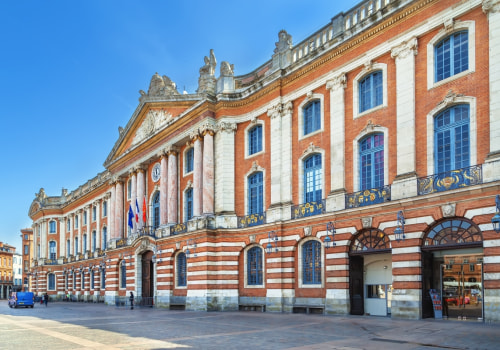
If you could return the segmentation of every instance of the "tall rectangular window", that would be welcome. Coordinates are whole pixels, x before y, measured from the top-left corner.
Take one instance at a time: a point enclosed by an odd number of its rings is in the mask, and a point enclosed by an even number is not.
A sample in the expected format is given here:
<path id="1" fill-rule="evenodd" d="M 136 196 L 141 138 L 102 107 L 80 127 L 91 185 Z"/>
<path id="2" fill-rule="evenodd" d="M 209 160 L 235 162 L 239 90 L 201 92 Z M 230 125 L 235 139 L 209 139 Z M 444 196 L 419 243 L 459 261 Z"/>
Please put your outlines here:
<path id="1" fill-rule="evenodd" d="M 320 154 L 316 154 L 307 158 L 304 162 L 304 184 L 305 196 L 304 194 L 305 203 L 314 202 L 318 202 L 322 200 L 322 163 Z"/>
<path id="2" fill-rule="evenodd" d="M 48 275 L 48 289 L 51 290 L 55 290 L 55 274 L 51 273 L 49 274 Z"/>
<path id="3" fill-rule="evenodd" d="M 49 223 L 49 233 L 56 233 L 56 222 L 53 220 L 52 219 Z"/>
<path id="4" fill-rule="evenodd" d="M 257 172 L 248 177 L 248 215 L 254 214 L 258 214 L 263 212 L 263 172 Z"/>
<path id="5" fill-rule="evenodd" d="M 449 36 L 439 42 L 435 47 L 435 83 L 469 69 L 468 35 L 468 31 L 460 31 Z"/>
<path id="6" fill-rule="evenodd" d="M 187 286 L 187 278 L 186 273 L 187 275 L 186 261 L 186 257 L 185 253 L 179 253 L 176 260 L 177 264 L 177 286 Z"/>
<path id="7" fill-rule="evenodd" d="M 303 115 L 304 135 L 308 134 L 321 129 L 321 104 L 319 100 L 315 100 L 307 104 L 303 109 Z"/>
<path id="8" fill-rule="evenodd" d="M 185 156 L 185 173 L 189 173 L 193 171 L 194 167 L 194 148 L 190 148 L 190 149 L 186 151 Z"/>
<path id="9" fill-rule="evenodd" d="M 107 201 L 105 201 L 103 202 L 102 211 L 102 215 L 103 217 L 107 217 Z"/>
<path id="10" fill-rule="evenodd" d="M 56 259 L 56 242 L 54 241 L 50 241 L 49 244 L 49 251 L 51 261 Z"/>
<path id="11" fill-rule="evenodd" d="M 321 246 L 319 242 L 310 240 L 312 241 L 305 242 L 302 248 L 303 262 L 302 268 L 303 270 L 303 284 L 321 284 Z"/>
<path id="12" fill-rule="evenodd" d="M 258 247 L 254 247 L 249 249 L 247 255 L 247 285 L 263 285 L 263 279 L 262 256 L 262 248 Z"/>
<path id="13" fill-rule="evenodd" d="M 359 83 L 359 113 L 366 111 L 375 107 L 383 104 L 383 76 L 382 71 L 375 71 L 362 79 Z"/>
<path id="14" fill-rule="evenodd" d="M 94 222 L 96 221 L 97 211 L 96 213 L 96 208 L 94 205 L 92 208 L 92 221 Z"/>
<path id="15" fill-rule="evenodd" d="M 191 220 L 193 216 L 193 190 L 194 189 L 190 188 L 186 191 L 185 196 L 186 203 L 185 205 L 186 221 Z"/>
<path id="16" fill-rule="evenodd" d="M 363 139 L 360 143 L 360 176 L 361 190 L 384 187 L 384 138 L 383 134 L 374 134 Z"/>
<path id="17" fill-rule="evenodd" d="M 249 143 L 248 147 L 248 151 L 249 155 L 251 155 L 259 152 L 262 151 L 262 127 L 261 125 L 257 125 L 250 130 L 248 134 L 248 141 Z"/>

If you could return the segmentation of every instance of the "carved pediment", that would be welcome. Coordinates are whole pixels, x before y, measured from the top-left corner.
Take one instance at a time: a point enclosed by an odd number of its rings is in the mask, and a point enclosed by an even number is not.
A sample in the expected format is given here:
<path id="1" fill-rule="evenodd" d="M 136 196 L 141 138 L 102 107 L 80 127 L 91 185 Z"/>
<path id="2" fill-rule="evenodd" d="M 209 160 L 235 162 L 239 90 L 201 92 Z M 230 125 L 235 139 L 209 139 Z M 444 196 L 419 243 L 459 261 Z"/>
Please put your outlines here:
<path id="1" fill-rule="evenodd" d="M 137 144 L 153 135 L 156 131 L 160 129 L 171 121 L 173 117 L 171 113 L 162 109 L 163 110 L 150 110 L 146 116 L 140 127 L 136 131 L 132 144 L 133 145 Z"/>

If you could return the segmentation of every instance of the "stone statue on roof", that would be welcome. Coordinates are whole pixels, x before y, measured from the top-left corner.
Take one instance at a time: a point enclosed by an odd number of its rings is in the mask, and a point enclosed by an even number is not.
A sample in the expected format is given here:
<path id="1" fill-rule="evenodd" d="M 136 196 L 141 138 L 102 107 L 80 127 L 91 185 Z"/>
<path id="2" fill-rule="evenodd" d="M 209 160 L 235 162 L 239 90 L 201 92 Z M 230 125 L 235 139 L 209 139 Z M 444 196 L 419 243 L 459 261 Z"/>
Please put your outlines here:
<path id="1" fill-rule="evenodd" d="M 216 85 L 215 72 L 216 64 L 217 64 L 213 49 L 211 49 L 209 57 L 205 56 L 204 59 L 205 65 L 201 67 L 199 71 L 200 73 L 198 90 L 196 91 L 199 93 L 207 93 L 214 94 Z"/>
<path id="2" fill-rule="evenodd" d="M 161 76 L 156 72 L 151 79 L 149 89 L 147 95 L 150 96 L 170 96 L 181 95 L 177 90 L 176 85 L 172 80 L 165 75 Z M 142 91 L 140 95 L 143 95 Z"/>

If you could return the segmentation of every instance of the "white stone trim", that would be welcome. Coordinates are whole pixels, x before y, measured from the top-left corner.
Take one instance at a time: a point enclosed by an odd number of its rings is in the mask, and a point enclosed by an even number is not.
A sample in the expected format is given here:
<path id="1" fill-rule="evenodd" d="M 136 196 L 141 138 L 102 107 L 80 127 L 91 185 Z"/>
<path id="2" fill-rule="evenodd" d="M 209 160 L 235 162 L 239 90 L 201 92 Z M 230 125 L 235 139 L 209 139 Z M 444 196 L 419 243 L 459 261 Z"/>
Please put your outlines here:
<path id="1" fill-rule="evenodd" d="M 421 275 L 393 275 L 393 282 L 397 281 L 404 282 L 417 282 L 421 281 Z"/>
<path id="2" fill-rule="evenodd" d="M 244 203 L 244 209 L 246 214 L 244 215 L 248 215 L 248 193 L 249 195 L 248 181 L 249 177 L 254 174 L 260 172 L 262 172 L 263 182 L 262 181 L 263 193 L 263 199 L 262 197 L 263 206 L 262 211 L 259 213 L 264 213 L 266 210 L 266 175 L 266 171 L 267 170 L 255 163 L 252 167 L 244 176 L 243 182 L 244 184 L 244 196 L 245 194 Z"/>
<path id="3" fill-rule="evenodd" d="M 392 253 L 393 255 L 398 254 L 418 253 L 422 252 L 421 251 L 421 247 L 419 246 L 414 246 L 416 247 L 398 248 L 392 248 Z"/>

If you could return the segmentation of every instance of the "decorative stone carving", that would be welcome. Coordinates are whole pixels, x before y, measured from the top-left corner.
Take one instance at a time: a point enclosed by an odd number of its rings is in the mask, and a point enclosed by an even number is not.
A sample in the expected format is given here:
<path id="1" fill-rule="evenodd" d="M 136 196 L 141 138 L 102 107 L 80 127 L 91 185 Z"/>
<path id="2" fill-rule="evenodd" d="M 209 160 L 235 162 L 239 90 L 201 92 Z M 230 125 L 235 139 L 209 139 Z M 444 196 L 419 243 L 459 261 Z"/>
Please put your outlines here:
<path id="1" fill-rule="evenodd" d="M 218 130 L 222 132 L 229 133 L 235 133 L 237 129 L 237 124 L 232 122 L 220 121 L 222 122 L 218 122 L 217 127 Z"/>
<path id="2" fill-rule="evenodd" d="M 453 30 L 454 28 L 454 19 L 452 18 L 448 19 L 447 18 L 444 22 L 444 27 L 446 32 L 449 32 Z"/>
<path id="3" fill-rule="evenodd" d="M 311 226 L 307 226 L 305 227 L 304 228 L 304 234 L 307 238 L 307 236 L 311 236 L 312 232 L 312 228 Z"/>
<path id="4" fill-rule="evenodd" d="M 372 222 L 373 218 L 371 217 L 365 217 L 361 218 L 363 228 L 368 228 L 372 227 Z"/>
<path id="5" fill-rule="evenodd" d="M 166 76 L 161 76 L 156 72 L 151 79 L 150 84 L 147 95 L 150 96 L 173 96 L 180 95 L 176 88 L 176 84 L 172 81 Z M 145 95 L 144 91 L 140 90 L 141 95 L 143 96 Z"/>
<path id="6" fill-rule="evenodd" d="M 346 83 L 347 79 L 345 73 L 341 73 L 332 79 L 327 81 L 326 86 L 327 90 L 337 90 L 341 88 L 345 89 L 346 87 Z"/>
<path id="7" fill-rule="evenodd" d="M 317 153 L 321 148 L 317 146 L 314 145 L 312 141 L 307 148 L 303 151 L 303 155 Z"/>
<path id="8" fill-rule="evenodd" d="M 277 117 L 281 117 L 282 108 L 282 104 L 280 103 L 270 108 L 269 108 L 267 112 L 268 117 L 272 119 L 276 118 Z"/>
<path id="9" fill-rule="evenodd" d="M 289 101 L 282 105 L 282 111 L 283 115 L 290 114 L 293 112 L 293 102 Z"/>
<path id="10" fill-rule="evenodd" d="M 371 71 L 373 68 L 373 64 L 375 63 L 371 60 L 369 60 L 364 63 L 364 69 L 367 71 Z"/>
<path id="11" fill-rule="evenodd" d="M 250 243 L 255 243 L 256 238 L 255 235 L 250 235 L 249 238 Z"/>
<path id="12" fill-rule="evenodd" d="M 234 76 L 234 64 L 230 64 L 230 63 L 226 61 L 222 61 L 221 64 L 220 71 L 220 75 L 223 77 L 229 77 Z"/>
<path id="13" fill-rule="evenodd" d="M 199 128 L 199 130 L 200 134 L 204 136 L 208 133 L 209 133 L 212 135 L 214 135 L 217 129 L 217 128 L 213 123 L 209 122 L 202 124 Z"/>
<path id="14" fill-rule="evenodd" d="M 437 107 L 440 108 L 444 108 L 448 107 L 448 106 L 456 103 L 456 99 L 465 96 L 462 94 L 458 94 L 454 92 L 451 90 L 449 90 L 444 99 L 437 104 Z"/>
<path id="15" fill-rule="evenodd" d="M 292 43 L 292 35 L 288 34 L 286 30 L 282 30 L 278 33 L 279 41 L 275 43 L 275 46 L 274 53 L 278 53 L 283 52 L 292 48 L 293 44 Z"/>
<path id="16" fill-rule="evenodd" d="M 204 59 L 205 65 L 201 67 L 199 71 L 200 75 L 199 80 L 199 84 L 197 92 L 200 93 L 215 93 L 216 81 L 215 76 L 215 69 L 217 64 L 213 49 L 210 49 L 210 57 L 205 56 Z"/>
<path id="17" fill-rule="evenodd" d="M 482 5 L 482 9 L 484 13 L 496 13 L 500 12 L 500 0 L 483 0 Z"/>
<path id="18" fill-rule="evenodd" d="M 148 138 L 172 120 L 172 114 L 162 109 L 163 110 L 150 110 L 145 118 L 143 122 L 136 132 L 136 134 L 132 142 L 132 146 Z"/>
<path id="19" fill-rule="evenodd" d="M 177 154 L 179 152 L 179 148 L 177 146 L 173 145 L 167 145 L 165 148 L 165 152 L 169 155 L 173 154 Z"/>
<path id="20" fill-rule="evenodd" d="M 43 203 L 47 196 L 45 192 L 44 188 L 40 188 L 39 192 L 34 194 L 36 195 L 35 196 L 38 201 L 38 202 Z"/>
<path id="21" fill-rule="evenodd" d="M 407 41 L 406 41 L 395 47 L 391 50 L 391 57 L 395 59 L 400 58 L 398 59 L 403 59 L 405 58 L 412 53 L 416 56 L 418 52 L 418 43 L 417 38 L 414 37 Z"/>
<path id="22" fill-rule="evenodd" d="M 455 215 L 456 204 L 454 203 L 449 203 L 447 204 L 442 206 L 441 208 L 443 216 L 444 217 L 454 217 Z"/>
<path id="23" fill-rule="evenodd" d="M 367 125 L 365 127 L 362 131 L 362 133 L 369 133 L 373 132 L 373 131 L 376 127 L 380 127 L 380 125 L 374 124 L 373 124 L 372 120 L 368 120 Z"/>

